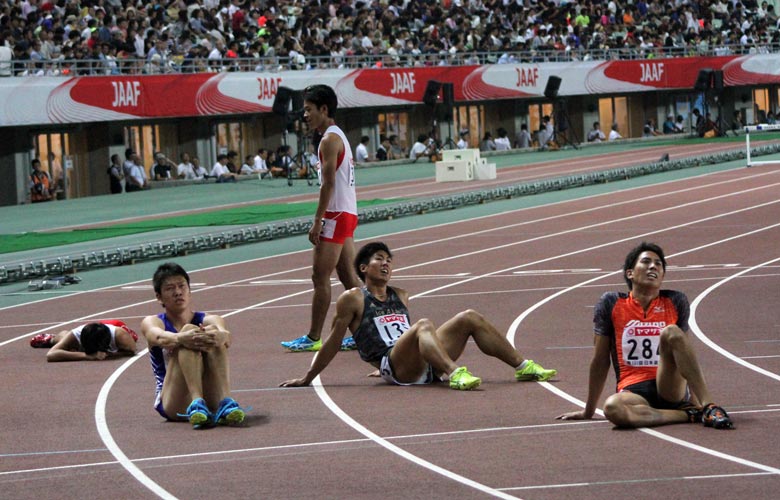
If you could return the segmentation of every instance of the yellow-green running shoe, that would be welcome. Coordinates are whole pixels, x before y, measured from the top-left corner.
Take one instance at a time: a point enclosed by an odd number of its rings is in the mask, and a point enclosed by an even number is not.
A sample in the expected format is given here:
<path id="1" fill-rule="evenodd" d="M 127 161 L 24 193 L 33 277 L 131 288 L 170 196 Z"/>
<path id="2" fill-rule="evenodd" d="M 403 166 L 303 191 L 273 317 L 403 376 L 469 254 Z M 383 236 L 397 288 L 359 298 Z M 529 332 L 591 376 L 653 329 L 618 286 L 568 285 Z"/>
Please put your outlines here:
<path id="1" fill-rule="evenodd" d="M 553 369 L 546 369 L 532 360 L 527 360 L 526 366 L 522 369 L 516 370 L 515 377 L 517 381 L 546 381 L 557 375 L 557 370 Z"/>
<path id="2" fill-rule="evenodd" d="M 477 388 L 481 383 L 481 378 L 472 375 L 465 366 L 463 366 L 456 369 L 450 376 L 449 382 L 450 388 L 458 390 L 469 390 Z"/>

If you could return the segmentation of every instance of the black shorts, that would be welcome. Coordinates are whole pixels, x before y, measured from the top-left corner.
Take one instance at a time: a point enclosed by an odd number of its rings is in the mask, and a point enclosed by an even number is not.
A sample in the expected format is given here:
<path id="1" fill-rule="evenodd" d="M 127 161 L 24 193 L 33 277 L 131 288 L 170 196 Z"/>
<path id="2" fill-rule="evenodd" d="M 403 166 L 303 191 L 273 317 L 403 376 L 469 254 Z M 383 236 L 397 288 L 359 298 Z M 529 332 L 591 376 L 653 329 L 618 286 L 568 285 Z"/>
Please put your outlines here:
<path id="1" fill-rule="evenodd" d="M 627 386 L 623 391 L 639 395 L 647 400 L 651 407 L 658 409 L 679 409 L 689 404 L 689 391 L 687 387 L 685 397 L 682 401 L 672 402 L 666 400 L 659 396 L 657 388 L 656 380 L 652 379 Z"/>

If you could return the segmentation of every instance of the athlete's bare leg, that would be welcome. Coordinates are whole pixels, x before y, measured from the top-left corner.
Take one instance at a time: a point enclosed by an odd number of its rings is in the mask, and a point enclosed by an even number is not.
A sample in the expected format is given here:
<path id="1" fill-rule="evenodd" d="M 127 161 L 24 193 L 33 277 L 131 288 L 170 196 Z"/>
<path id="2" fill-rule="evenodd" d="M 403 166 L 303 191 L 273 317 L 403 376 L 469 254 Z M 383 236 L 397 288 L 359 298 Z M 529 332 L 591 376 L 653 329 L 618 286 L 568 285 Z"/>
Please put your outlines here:
<path id="1" fill-rule="evenodd" d="M 324 241 L 320 241 L 314 248 L 312 279 L 314 291 L 312 300 L 311 321 L 308 336 L 313 340 L 321 339 L 321 335 L 331 300 L 331 285 L 330 278 L 339 261 L 343 249 L 343 245 Z"/>
<path id="2" fill-rule="evenodd" d="M 178 413 L 185 413 L 188 406 L 194 399 L 204 398 L 210 408 L 215 409 L 223 398 L 230 395 L 229 386 L 229 372 L 227 352 L 226 348 L 222 347 L 203 352 L 180 348 L 176 350 L 176 354 L 170 359 L 166 368 L 166 374 L 162 390 L 162 402 L 165 413 L 171 418 L 176 419 Z"/>
<path id="3" fill-rule="evenodd" d="M 357 275 L 354 267 L 355 251 L 354 241 L 351 237 L 345 239 L 336 268 L 337 275 L 340 281 L 346 290 L 357 287 L 361 287 L 362 283 Z"/>
<path id="4" fill-rule="evenodd" d="M 688 422 L 688 416 L 686 412 L 678 410 L 662 410 L 651 407 L 647 400 L 641 396 L 627 391 L 611 395 L 604 404 L 604 412 L 607 419 L 618 427 L 633 428 L 658 426 L 667 424 Z"/>
<path id="5" fill-rule="evenodd" d="M 689 336 L 674 324 L 662 329 L 660 343 L 660 359 L 656 378 L 659 395 L 668 401 L 678 401 L 684 399 L 686 387 L 686 382 L 692 394 L 702 406 L 713 402 L 692 345 Z"/>
<path id="6" fill-rule="evenodd" d="M 450 374 L 458 367 L 450 357 L 437 336 L 434 324 L 429 319 L 420 319 L 411 328 L 402 334 L 390 352 L 390 361 L 393 367 L 396 380 L 400 382 L 412 382 L 419 379 L 430 364 L 437 373 Z"/>
<path id="7" fill-rule="evenodd" d="M 469 338 L 473 338 L 477 346 L 483 353 L 499 359 L 514 368 L 518 367 L 524 360 L 522 356 L 497 329 L 493 324 L 476 311 L 469 309 L 458 314 L 446 322 L 436 330 L 437 336 L 451 358 L 456 361 L 461 355 Z"/>

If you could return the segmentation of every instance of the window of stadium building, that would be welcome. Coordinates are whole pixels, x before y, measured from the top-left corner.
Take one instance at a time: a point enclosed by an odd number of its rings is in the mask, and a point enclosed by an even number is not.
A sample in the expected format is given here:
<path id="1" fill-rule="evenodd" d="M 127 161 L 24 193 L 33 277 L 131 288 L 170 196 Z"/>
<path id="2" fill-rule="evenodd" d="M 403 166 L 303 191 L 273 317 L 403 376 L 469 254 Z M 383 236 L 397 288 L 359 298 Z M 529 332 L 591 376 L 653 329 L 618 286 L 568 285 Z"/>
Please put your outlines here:
<path id="1" fill-rule="evenodd" d="M 142 165 L 148 170 L 154 163 L 154 152 L 161 150 L 160 143 L 160 125 L 145 125 L 143 126 L 133 126 L 125 127 L 124 131 L 125 139 L 125 146 L 132 149 L 138 154 L 141 159 Z M 175 158 L 175 154 L 168 156 Z"/>
<path id="2" fill-rule="evenodd" d="M 378 122 L 379 134 L 387 136 L 388 138 L 394 135 L 398 136 L 400 142 L 406 143 L 409 139 L 408 118 L 408 113 L 397 113 L 389 112 L 387 113 L 380 113 L 378 116 Z"/>
<path id="3" fill-rule="evenodd" d="M 469 148 L 479 148 L 481 138 L 486 131 L 485 124 L 485 115 L 484 106 L 480 105 L 470 105 L 466 106 L 457 106 L 455 110 L 455 120 L 453 129 L 454 141 L 458 141 L 458 133 L 463 130 L 469 130 L 468 141 Z"/>
<path id="4" fill-rule="evenodd" d="M 54 191 L 54 195 L 56 199 L 72 198 L 77 196 L 78 183 L 73 174 L 73 168 L 67 168 L 67 180 L 63 175 L 64 160 L 69 162 L 70 152 L 69 135 L 64 133 L 54 133 L 52 134 L 38 134 L 33 137 L 33 157 L 41 160 L 41 168 L 49 174 Z"/>
<path id="5" fill-rule="evenodd" d="M 226 154 L 230 151 L 236 151 L 239 155 L 242 154 L 243 138 L 244 135 L 243 130 L 242 123 L 234 122 L 229 123 L 220 123 L 216 125 L 217 150 L 219 154 Z"/>
<path id="6" fill-rule="evenodd" d="M 599 99 L 599 119 L 603 129 L 608 131 L 613 124 L 617 124 L 619 133 L 624 137 L 631 137 L 629 124 L 628 109 L 628 99 L 625 97 L 608 97 Z"/>
<path id="7" fill-rule="evenodd" d="M 757 123 L 766 123 L 771 120 L 768 119 L 769 112 L 773 110 L 769 89 L 765 88 L 758 88 L 753 90 L 754 116 L 754 121 Z"/>
<path id="8" fill-rule="evenodd" d="M 549 116 L 552 118 L 554 114 L 554 107 L 552 103 L 546 102 L 542 103 L 530 104 L 528 110 L 529 114 L 528 121 L 529 131 L 533 136 L 537 130 L 538 132 L 542 125 L 542 120 L 544 116 Z"/>

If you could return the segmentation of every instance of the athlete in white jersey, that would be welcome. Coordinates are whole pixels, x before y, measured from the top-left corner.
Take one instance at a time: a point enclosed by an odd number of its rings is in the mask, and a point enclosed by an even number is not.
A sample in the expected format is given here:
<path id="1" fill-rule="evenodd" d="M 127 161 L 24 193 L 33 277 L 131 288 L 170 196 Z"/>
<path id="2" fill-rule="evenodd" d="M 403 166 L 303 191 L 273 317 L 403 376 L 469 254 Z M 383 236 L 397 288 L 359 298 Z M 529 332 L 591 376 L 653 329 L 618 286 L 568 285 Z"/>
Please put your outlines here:
<path id="1" fill-rule="evenodd" d="M 327 212 L 334 213 L 344 212 L 357 216 L 357 207 L 354 176 L 354 159 L 347 139 L 342 129 L 335 124 L 330 126 L 324 131 L 323 139 L 320 143 L 318 149 L 318 175 L 321 185 L 323 172 L 322 167 L 323 163 L 323 145 L 325 137 L 329 134 L 335 134 L 341 139 L 344 149 L 338 157 L 337 162 L 335 181 L 336 185 L 332 195 L 327 206 Z M 320 237 L 328 237 L 324 233 L 327 229 L 328 222 L 325 222 Z"/>
<path id="2" fill-rule="evenodd" d="M 135 354 L 138 337 L 136 333 L 120 320 L 100 320 L 102 321 L 85 324 L 71 330 L 63 330 L 56 334 L 39 334 L 31 339 L 31 346 L 40 348 L 51 347 L 47 353 L 47 361 L 52 362 L 90 360 L 101 360 L 121 356 L 131 356 Z"/>
<path id="3" fill-rule="evenodd" d="M 353 237 L 357 222 L 357 210 L 354 173 L 354 162 L 349 143 L 344 133 L 335 123 L 334 118 L 338 100 L 333 89 L 326 85 L 314 85 L 304 89 L 304 118 L 310 130 L 323 134 L 318 149 L 318 174 L 321 185 L 318 204 L 308 239 L 314 246 L 312 281 L 314 288 L 310 325 L 308 333 L 291 341 L 281 342 L 282 346 L 291 351 L 318 351 L 322 345 L 321 334 L 331 300 L 331 288 L 330 277 L 335 269 L 342 284 L 347 290 L 361 285 L 352 265 L 355 254 Z M 355 349 L 354 340 L 348 336 L 341 345 L 343 350 Z"/>

